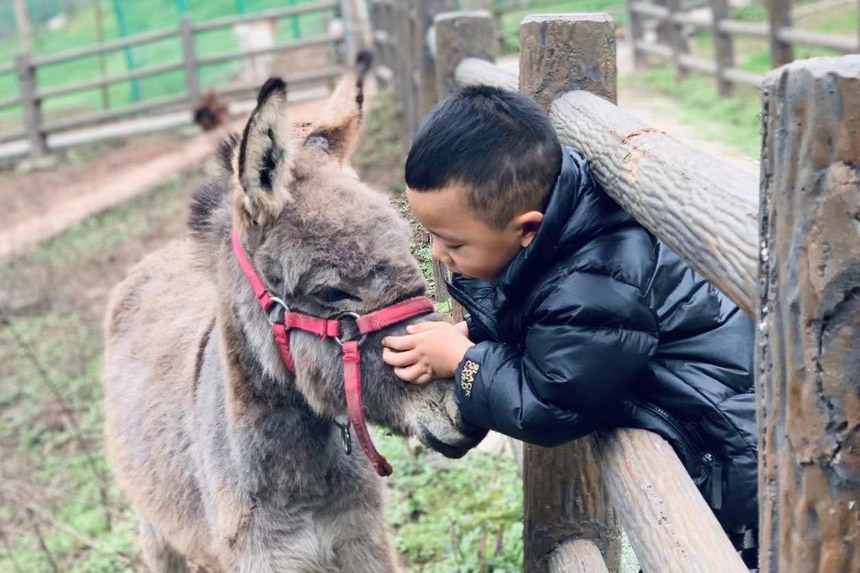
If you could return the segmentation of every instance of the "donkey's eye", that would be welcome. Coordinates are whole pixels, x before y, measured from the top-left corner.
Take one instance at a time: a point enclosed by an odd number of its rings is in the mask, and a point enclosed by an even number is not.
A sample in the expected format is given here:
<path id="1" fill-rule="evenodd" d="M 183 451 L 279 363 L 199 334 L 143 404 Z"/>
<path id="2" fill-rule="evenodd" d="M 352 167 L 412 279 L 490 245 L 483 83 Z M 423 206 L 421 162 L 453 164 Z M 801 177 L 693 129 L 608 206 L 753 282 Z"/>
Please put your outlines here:
<path id="1" fill-rule="evenodd" d="M 334 303 L 347 300 L 354 301 L 360 301 L 361 299 L 340 289 L 333 287 L 325 287 L 313 292 L 314 296 L 323 302 L 330 303 Z"/>

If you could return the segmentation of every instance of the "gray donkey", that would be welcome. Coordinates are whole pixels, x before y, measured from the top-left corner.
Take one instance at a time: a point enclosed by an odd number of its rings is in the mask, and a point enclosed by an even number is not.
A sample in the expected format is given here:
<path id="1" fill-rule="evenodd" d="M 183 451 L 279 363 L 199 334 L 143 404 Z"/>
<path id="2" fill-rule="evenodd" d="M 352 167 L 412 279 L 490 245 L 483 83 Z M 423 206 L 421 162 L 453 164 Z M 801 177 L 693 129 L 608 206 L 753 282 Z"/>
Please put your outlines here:
<path id="1" fill-rule="evenodd" d="M 348 455 L 347 399 L 344 392 L 344 356 L 338 341 L 358 339 L 356 315 L 364 315 L 422 294 L 426 285 L 408 249 L 408 227 L 385 197 L 362 184 L 348 163 L 362 123 L 363 79 L 369 62 L 362 56 L 358 73 L 345 76 L 335 91 L 322 118 L 301 139 L 290 135 L 285 84 L 275 78 L 265 84 L 241 138 L 233 136 L 220 146 L 223 176 L 197 190 L 192 206 L 189 238 L 173 243 L 140 262 L 114 290 L 106 322 L 105 397 L 107 451 L 120 487 L 140 516 L 143 559 L 154 572 L 186 571 L 188 560 L 215 571 L 256 572 L 389 572 L 398 570 L 384 528 L 380 479 L 363 455 Z M 369 420 L 402 436 L 413 436 L 449 457 L 459 457 L 481 440 L 483 432 L 467 426 L 456 412 L 451 381 L 440 380 L 421 387 L 400 382 L 381 360 L 381 336 L 403 333 L 410 318 L 368 333 L 362 345 L 363 409 Z M 288 321 L 277 312 L 287 308 L 338 328 L 326 338 L 297 329 L 287 334 L 291 364 L 286 364 L 270 324 Z M 260 287 L 277 303 L 274 314 L 264 311 L 231 243 L 232 232 L 260 280 Z M 425 310 L 419 320 L 439 320 Z"/>

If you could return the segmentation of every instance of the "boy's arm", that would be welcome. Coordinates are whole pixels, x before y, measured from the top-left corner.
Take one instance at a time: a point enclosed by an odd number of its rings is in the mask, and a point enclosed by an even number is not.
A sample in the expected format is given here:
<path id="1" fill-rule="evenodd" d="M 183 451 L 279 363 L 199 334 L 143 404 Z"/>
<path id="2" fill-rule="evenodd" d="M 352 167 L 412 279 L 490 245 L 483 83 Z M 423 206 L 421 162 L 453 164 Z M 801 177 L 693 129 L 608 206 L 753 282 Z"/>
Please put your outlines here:
<path id="1" fill-rule="evenodd" d="M 468 350 L 456 373 L 458 402 L 463 417 L 470 422 L 528 442 L 544 446 L 554 446 L 587 434 L 603 424 L 608 413 L 628 395 L 635 378 L 657 347 L 657 331 L 656 320 L 637 288 L 600 274 L 577 272 L 566 278 L 530 317 L 531 322 L 523 350 L 514 345 L 489 342 L 479 343 Z"/>

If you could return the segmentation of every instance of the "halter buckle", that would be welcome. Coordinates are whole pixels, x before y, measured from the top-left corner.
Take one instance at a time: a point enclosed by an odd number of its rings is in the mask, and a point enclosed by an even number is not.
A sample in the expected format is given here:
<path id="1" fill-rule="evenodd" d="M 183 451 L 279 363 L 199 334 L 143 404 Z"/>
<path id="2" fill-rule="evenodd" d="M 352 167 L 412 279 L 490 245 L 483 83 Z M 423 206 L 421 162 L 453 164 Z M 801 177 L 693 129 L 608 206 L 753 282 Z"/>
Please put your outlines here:
<path id="1" fill-rule="evenodd" d="M 350 429 L 350 421 L 344 424 L 334 421 L 335 425 L 340 429 L 342 442 L 344 449 L 346 455 L 351 455 L 352 451 L 352 445 Z"/>
<path id="2" fill-rule="evenodd" d="M 358 321 L 360 315 L 354 312 L 346 311 L 339 314 L 334 318 L 339 322 L 345 318 L 350 318 L 354 321 Z M 367 333 L 361 334 L 358 344 L 360 347 L 365 341 L 367 337 Z M 333 338 L 341 346 L 343 346 L 344 341 L 341 340 L 340 335 Z"/>
<path id="3" fill-rule="evenodd" d="M 278 324 L 277 319 L 275 315 L 279 310 L 283 310 L 281 314 L 282 318 L 286 316 L 286 314 L 290 312 L 288 305 L 281 299 L 276 297 L 270 296 L 270 300 L 275 304 L 268 310 L 268 318 L 270 325 Z"/>

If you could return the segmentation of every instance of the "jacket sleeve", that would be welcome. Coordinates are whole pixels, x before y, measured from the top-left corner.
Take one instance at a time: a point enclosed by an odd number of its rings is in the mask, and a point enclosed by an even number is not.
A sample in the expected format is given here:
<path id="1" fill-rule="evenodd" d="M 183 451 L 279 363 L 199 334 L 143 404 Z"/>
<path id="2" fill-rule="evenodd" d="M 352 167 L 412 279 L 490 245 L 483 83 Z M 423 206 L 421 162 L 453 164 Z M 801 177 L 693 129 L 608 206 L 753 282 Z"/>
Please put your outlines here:
<path id="1" fill-rule="evenodd" d="M 611 412 L 629 393 L 638 373 L 656 350 L 658 338 L 656 320 L 638 288 L 601 274 L 575 272 L 562 280 L 527 318 L 529 324 L 523 346 L 483 341 L 468 350 L 456 373 L 458 405 L 464 418 L 471 423 L 541 446 L 554 446 L 580 437 L 610 422 Z"/>

